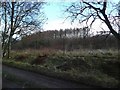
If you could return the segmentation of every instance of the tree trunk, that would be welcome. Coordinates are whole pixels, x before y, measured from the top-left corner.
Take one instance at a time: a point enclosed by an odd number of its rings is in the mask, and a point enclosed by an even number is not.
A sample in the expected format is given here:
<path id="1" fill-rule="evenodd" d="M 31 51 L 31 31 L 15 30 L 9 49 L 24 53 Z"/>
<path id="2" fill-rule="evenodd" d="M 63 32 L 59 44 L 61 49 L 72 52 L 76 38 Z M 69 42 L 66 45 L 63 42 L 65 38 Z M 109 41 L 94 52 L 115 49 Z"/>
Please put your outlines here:
<path id="1" fill-rule="evenodd" d="M 10 54 L 11 47 L 12 37 L 14 34 L 14 24 L 13 26 L 14 22 L 14 19 L 13 21 L 14 15 L 14 8 L 15 2 L 12 2 L 11 15 L 11 29 L 8 40 L 7 47 L 7 58 L 9 58 Z"/>
<path id="2" fill-rule="evenodd" d="M 115 31 L 112 27 L 109 20 L 108 19 L 107 15 L 104 13 L 102 13 L 105 19 L 105 21 L 104 21 L 108 27 L 110 31 L 110 32 L 115 36 L 116 40 L 117 38 L 120 43 L 120 34 Z"/>
<path id="3" fill-rule="evenodd" d="M 10 56 L 10 51 L 11 47 L 10 49 L 11 45 L 11 38 L 10 36 L 8 41 L 7 48 L 7 58 L 11 57 Z"/>
<path id="4" fill-rule="evenodd" d="M 6 6 L 6 2 L 4 2 L 4 6 L 5 14 L 5 28 L 2 34 L 3 39 L 2 42 L 3 42 L 2 45 L 3 55 L 1 56 L 5 57 L 6 49 L 6 45 L 5 41 L 7 28 L 7 17 Z"/>

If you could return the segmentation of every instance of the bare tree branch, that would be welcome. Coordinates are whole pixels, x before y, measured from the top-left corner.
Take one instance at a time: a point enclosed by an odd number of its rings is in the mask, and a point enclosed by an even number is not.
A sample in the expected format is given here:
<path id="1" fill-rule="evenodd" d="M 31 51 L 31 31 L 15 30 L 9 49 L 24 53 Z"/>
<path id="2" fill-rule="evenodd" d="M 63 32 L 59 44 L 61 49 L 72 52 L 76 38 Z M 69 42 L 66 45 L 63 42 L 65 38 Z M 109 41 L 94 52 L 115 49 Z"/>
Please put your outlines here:
<path id="1" fill-rule="evenodd" d="M 76 20 L 78 19 L 80 23 L 86 22 L 86 25 L 90 20 L 90 18 L 92 18 L 90 26 L 91 27 L 96 20 L 97 19 L 99 19 L 104 22 L 109 29 L 112 34 L 119 40 L 120 40 L 120 35 L 113 27 L 115 26 L 111 24 L 114 24 L 110 22 L 112 21 L 110 21 L 112 15 L 111 14 L 115 9 L 116 11 L 116 6 L 114 10 L 113 8 L 112 11 L 108 14 L 106 11 L 108 2 L 109 1 L 105 0 L 102 2 L 88 2 L 84 0 L 81 0 L 83 1 L 79 3 L 81 3 L 80 5 L 76 6 L 78 4 L 73 4 L 67 9 L 68 13 L 73 14 L 71 15 L 72 21 L 73 22 L 76 18 Z M 116 20 L 114 18 L 112 19 Z M 115 23 L 116 25 L 118 24 L 116 23 Z M 81 15 L 81 19 L 80 17 Z M 112 16 L 114 17 L 116 16 Z"/>

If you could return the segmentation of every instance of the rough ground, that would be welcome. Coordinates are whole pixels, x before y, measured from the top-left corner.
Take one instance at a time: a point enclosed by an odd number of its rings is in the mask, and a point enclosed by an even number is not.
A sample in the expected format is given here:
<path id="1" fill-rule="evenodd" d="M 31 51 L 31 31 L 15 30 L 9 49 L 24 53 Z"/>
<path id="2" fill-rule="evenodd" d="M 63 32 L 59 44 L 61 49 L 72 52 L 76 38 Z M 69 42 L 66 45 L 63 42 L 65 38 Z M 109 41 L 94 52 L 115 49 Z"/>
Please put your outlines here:
<path id="1" fill-rule="evenodd" d="M 37 88 L 41 88 L 41 86 L 45 87 L 46 88 L 92 88 L 94 87 L 89 87 L 91 86 L 76 83 L 63 80 L 57 79 L 50 77 L 46 76 L 31 72 L 22 70 L 20 69 L 15 68 L 11 67 L 10 67 L 3 65 L 3 69 L 2 67 L 3 71 L 4 71 L 12 75 L 15 75 L 16 77 L 24 79 L 24 81 L 26 81 L 30 82 L 34 84 L 34 86 L 37 86 Z M 18 88 L 16 87 L 21 88 L 19 87 L 23 88 L 21 87 L 23 86 L 17 85 L 13 82 L 8 81 L 4 79 L 3 80 L 3 88 Z"/>

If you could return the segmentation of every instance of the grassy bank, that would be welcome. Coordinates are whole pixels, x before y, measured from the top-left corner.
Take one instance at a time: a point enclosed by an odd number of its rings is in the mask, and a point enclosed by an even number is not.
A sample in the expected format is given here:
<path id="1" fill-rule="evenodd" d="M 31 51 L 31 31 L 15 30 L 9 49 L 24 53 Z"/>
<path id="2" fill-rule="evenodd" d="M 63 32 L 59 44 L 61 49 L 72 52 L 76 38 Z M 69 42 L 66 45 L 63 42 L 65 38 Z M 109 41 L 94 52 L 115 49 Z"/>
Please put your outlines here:
<path id="1" fill-rule="evenodd" d="M 62 52 L 61 51 L 57 52 L 48 52 L 30 51 L 26 50 L 28 51 L 21 51 L 15 52 L 14 50 L 11 54 L 11 56 L 10 60 L 6 60 L 6 59 L 3 60 L 3 64 L 19 68 L 26 70 L 28 70 L 39 73 L 57 78 L 59 78 L 73 81 L 86 84 L 88 85 L 92 85 L 102 87 L 110 87 L 108 88 L 114 87 L 118 87 L 120 79 L 119 76 L 120 75 L 119 70 L 120 60 L 119 62 L 118 57 L 119 59 L 117 51 L 94 51 L 90 52 L 86 51 L 72 52 L 68 52 L 65 54 Z M 37 63 L 32 64 L 30 63 L 34 61 L 34 63 L 37 58 L 40 61 L 38 65 L 35 64 Z M 42 59 L 43 58 L 39 57 L 43 55 L 46 54 L 46 58 Z M 33 52 L 35 53 L 30 53 Z"/>

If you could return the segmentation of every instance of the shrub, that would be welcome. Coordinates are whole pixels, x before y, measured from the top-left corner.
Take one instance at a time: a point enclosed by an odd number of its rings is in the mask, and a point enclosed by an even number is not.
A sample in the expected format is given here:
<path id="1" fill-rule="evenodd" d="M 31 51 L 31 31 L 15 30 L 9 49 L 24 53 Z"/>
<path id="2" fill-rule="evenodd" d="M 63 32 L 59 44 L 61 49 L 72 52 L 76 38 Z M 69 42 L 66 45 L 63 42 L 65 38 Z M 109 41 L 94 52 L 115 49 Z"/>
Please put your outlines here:
<path id="1" fill-rule="evenodd" d="M 44 64 L 46 59 L 47 59 L 47 55 L 46 54 L 42 56 L 41 55 L 37 56 L 31 63 L 33 65 L 34 64 L 39 65 L 40 64 Z"/>

